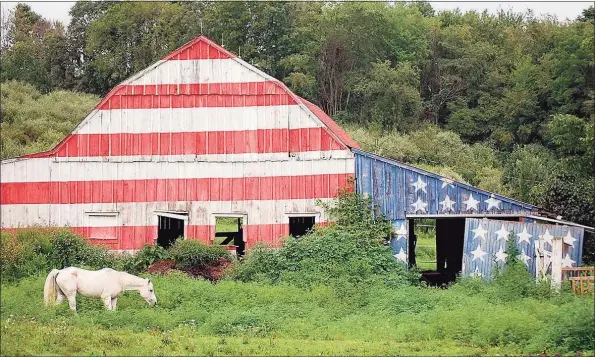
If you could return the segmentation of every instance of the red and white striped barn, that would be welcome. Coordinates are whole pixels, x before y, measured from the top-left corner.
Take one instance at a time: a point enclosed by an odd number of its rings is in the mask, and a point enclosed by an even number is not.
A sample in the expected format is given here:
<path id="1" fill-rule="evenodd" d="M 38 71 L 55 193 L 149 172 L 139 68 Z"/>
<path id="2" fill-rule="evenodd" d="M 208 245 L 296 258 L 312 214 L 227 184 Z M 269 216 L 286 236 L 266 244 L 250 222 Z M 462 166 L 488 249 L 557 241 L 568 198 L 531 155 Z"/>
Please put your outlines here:
<path id="1" fill-rule="evenodd" d="M 277 243 L 280 237 L 288 235 L 291 217 L 314 217 L 317 223 L 328 220 L 315 199 L 330 200 L 354 173 L 354 155 L 350 148 L 358 148 L 357 144 L 318 107 L 291 92 L 284 84 L 240 59 L 202 35 L 115 87 L 69 135 L 52 150 L 1 161 L 1 225 L 3 229 L 42 226 L 68 227 L 91 240 L 99 242 L 114 250 L 137 250 L 147 243 L 153 244 L 160 233 L 160 226 L 170 218 L 183 225 L 183 236 L 209 242 L 214 239 L 216 217 L 237 217 L 242 219 L 243 238 L 248 247 L 259 241 Z"/>

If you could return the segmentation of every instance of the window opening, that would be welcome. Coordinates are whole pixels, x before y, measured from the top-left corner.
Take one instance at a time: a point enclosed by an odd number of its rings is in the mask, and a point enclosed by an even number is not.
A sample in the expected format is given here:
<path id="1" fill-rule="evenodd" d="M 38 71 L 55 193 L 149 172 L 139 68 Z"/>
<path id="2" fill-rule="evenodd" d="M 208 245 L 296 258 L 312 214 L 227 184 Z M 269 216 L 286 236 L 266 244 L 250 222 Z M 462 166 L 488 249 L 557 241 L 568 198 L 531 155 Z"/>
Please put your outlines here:
<path id="1" fill-rule="evenodd" d="M 245 243 L 243 237 L 243 219 L 239 217 L 216 217 L 216 227 L 214 244 L 225 246 L 229 251 L 235 251 L 238 257 L 243 257 L 245 250 Z"/>
<path id="2" fill-rule="evenodd" d="M 306 216 L 304 217 L 289 217 L 289 234 L 294 237 L 300 237 L 306 234 L 314 228 L 315 222 L 315 216 Z"/>

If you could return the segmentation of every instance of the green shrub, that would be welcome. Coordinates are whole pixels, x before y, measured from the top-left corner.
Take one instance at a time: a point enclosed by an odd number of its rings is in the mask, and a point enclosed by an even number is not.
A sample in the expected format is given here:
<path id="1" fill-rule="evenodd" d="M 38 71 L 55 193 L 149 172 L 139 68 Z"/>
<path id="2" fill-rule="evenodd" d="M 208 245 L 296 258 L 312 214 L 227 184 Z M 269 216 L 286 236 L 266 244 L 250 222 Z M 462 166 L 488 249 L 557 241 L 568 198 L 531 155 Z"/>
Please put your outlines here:
<path id="1" fill-rule="evenodd" d="M 91 245 L 80 236 L 70 232 L 66 231 L 57 234 L 51 237 L 52 249 L 49 256 L 51 262 L 51 266 L 59 269 L 71 266 L 85 266 L 91 268 L 101 268 L 105 267 L 109 260 L 108 255 L 109 253 L 105 247 Z"/>
<path id="2" fill-rule="evenodd" d="M 356 193 L 344 190 L 331 206 L 326 204 L 326 208 L 335 223 L 325 228 L 318 227 L 311 233 L 299 238 L 289 237 L 281 247 L 276 249 L 259 246 L 249 252 L 243 261 L 235 263 L 227 277 L 243 282 L 286 283 L 301 287 L 311 288 L 320 284 L 332 286 L 341 296 L 349 296 L 354 291 L 365 291 L 365 287 L 380 284 L 392 286 L 401 286 L 418 280 L 418 276 L 408 271 L 405 265 L 396 260 L 392 255 L 391 248 L 384 244 L 392 229 L 390 223 L 374 215 L 370 201 Z M 365 297 L 359 296 L 360 302 L 365 301 Z"/>
<path id="3" fill-rule="evenodd" d="M 119 257 L 111 253 L 104 247 L 91 245 L 81 237 L 65 229 L 45 228 L 19 231 L 13 234 L 2 232 L 1 239 L 2 276 L 5 281 L 17 281 L 23 278 L 47 273 L 54 268 L 60 269 L 70 266 L 74 266 L 91 269 L 99 269 L 107 267 L 122 270 L 127 258 Z"/>
<path id="4" fill-rule="evenodd" d="M 196 267 L 203 267 L 215 264 L 221 257 L 231 262 L 231 258 L 229 254 L 223 247 L 216 245 L 206 245 L 197 240 L 177 240 L 169 250 L 169 254 L 176 264 L 183 268 Z"/>
<path id="5" fill-rule="evenodd" d="M 157 261 L 162 260 L 169 259 L 169 254 L 167 250 L 162 247 L 158 245 L 150 245 L 146 244 L 136 255 L 130 257 L 124 258 L 125 262 L 123 265 L 123 269 L 130 273 L 139 273 L 147 269 L 149 266 Z"/>

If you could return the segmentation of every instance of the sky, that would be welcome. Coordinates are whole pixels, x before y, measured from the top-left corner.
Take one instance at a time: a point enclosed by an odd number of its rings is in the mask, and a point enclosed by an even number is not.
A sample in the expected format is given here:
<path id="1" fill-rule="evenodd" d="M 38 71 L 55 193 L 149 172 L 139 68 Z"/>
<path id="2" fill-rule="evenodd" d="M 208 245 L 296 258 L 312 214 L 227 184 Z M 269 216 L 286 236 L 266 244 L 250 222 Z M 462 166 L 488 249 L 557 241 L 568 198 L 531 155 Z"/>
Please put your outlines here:
<path id="1" fill-rule="evenodd" d="M 506 10 L 510 9 L 517 12 L 523 12 L 531 8 L 537 16 L 546 14 L 555 15 L 559 20 L 574 19 L 581 14 L 583 9 L 588 8 L 594 1 L 574 1 L 564 0 L 560 1 L 521 1 L 509 2 L 487 1 L 464 2 L 458 1 L 445 1 L 435 2 L 431 1 L 433 7 L 437 10 L 451 10 L 457 7 L 463 11 L 474 10 L 481 12 L 486 9 L 491 13 L 497 12 L 499 8 Z M 46 0 L 39 0 L 30 2 L 24 1 L 22 2 L 29 4 L 33 10 L 48 19 L 61 21 L 67 25 L 70 20 L 68 13 L 74 2 L 70 1 L 58 2 Z M 14 1 L 1 1 L 2 10 L 11 9 L 19 2 Z"/>

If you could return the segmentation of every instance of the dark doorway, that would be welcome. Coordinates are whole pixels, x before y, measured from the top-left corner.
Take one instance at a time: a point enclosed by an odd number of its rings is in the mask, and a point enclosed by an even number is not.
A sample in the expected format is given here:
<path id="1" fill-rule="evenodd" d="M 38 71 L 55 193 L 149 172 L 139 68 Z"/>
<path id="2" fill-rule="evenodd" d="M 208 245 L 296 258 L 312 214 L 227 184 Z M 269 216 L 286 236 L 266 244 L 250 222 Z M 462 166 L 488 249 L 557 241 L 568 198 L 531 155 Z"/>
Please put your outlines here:
<path id="1" fill-rule="evenodd" d="M 312 230 L 315 224 L 315 217 L 289 217 L 289 234 L 294 237 L 300 237 L 306 234 L 311 230 Z"/>
<path id="2" fill-rule="evenodd" d="M 179 237 L 184 237 L 184 220 L 168 217 L 162 216 L 158 216 L 158 233 L 157 244 L 165 248 L 169 248 Z"/>
<path id="3" fill-rule="evenodd" d="M 465 218 L 450 218 L 446 219 L 436 219 L 436 241 L 437 263 L 437 268 L 438 272 L 447 275 L 451 281 L 455 279 L 457 274 L 461 272 L 462 268 L 465 228 Z"/>
<path id="4" fill-rule="evenodd" d="M 243 231 L 242 218 L 232 217 L 216 217 L 216 223 L 215 244 L 226 246 L 232 249 L 234 248 L 238 258 L 243 257 L 245 250 L 245 244 L 243 236 Z"/>

